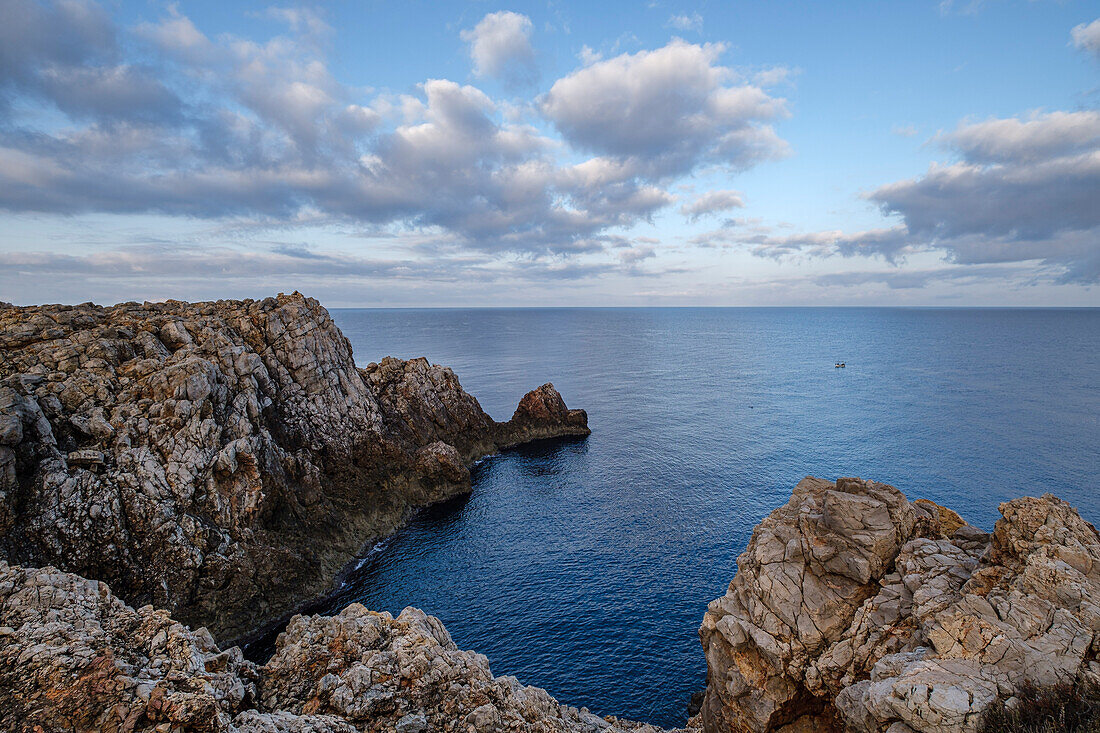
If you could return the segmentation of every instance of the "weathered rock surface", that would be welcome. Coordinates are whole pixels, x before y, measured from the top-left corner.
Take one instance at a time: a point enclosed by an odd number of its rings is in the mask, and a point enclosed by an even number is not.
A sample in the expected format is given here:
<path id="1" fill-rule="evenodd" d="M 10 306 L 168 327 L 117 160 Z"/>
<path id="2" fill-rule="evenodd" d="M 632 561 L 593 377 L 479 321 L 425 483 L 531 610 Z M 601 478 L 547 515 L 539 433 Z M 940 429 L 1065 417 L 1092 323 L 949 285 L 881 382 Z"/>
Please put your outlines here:
<path id="1" fill-rule="evenodd" d="M 392 733 L 526 731 L 538 733 L 660 733 L 654 726 L 600 718 L 586 711 L 560 704 L 542 689 L 524 686 L 513 678 L 492 676 L 485 656 L 458 649 L 439 620 L 410 607 L 395 618 L 353 604 L 336 617 L 295 617 L 280 638 L 275 656 L 262 668 L 245 660 L 237 647 L 221 651 L 205 628 L 193 631 L 148 606 L 135 610 L 114 596 L 106 584 L 52 569 L 23 568 L 0 563 L 0 730 L 193 731 L 256 733 L 346 733 L 364 731 Z"/>
<path id="2" fill-rule="evenodd" d="M 966 524 L 952 511 L 923 500 L 910 502 L 892 486 L 856 479 L 823 480 L 808 478 L 799 483 L 787 505 L 775 511 L 757 527 L 726 595 L 710 604 L 699 632 L 708 660 L 708 686 L 701 716 L 707 733 L 733 731 L 818 730 L 963 732 L 977 730 L 988 707 L 1005 702 L 1026 682 L 1040 687 L 1083 679 L 1100 679 L 1100 536 L 1071 506 L 1050 495 L 1006 502 L 992 536 Z"/>
<path id="3" fill-rule="evenodd" d="M 324 592 L 343 566 L 369 542 L 396 529 L 411 508 L 470 490 L 467 463 L 485 454 L 532 438 L 587 434 L 585 413 L 568 410 L 550 384 L 526 396 L 510 423 L 494 423 L 448 368 L 390 358 L 357 370 L 347 341 L 318 302 L 297 294 L 259 301 L 22 307 L 0 306 L 0 557 L 34 566 L 51 565 L 108 583 L 126 602 L 165 609 L 186 624 L 208 626 L 220 639 L 241 634 Z"/>

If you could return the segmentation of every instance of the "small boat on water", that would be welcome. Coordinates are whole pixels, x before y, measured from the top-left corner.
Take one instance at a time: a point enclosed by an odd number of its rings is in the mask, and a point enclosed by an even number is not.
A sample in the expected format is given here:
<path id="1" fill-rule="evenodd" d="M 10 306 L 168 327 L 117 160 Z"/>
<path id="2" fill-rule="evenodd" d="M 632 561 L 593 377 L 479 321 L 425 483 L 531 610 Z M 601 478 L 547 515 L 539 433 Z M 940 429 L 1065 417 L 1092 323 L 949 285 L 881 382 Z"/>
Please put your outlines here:
<path id="1" fill-rule="evenodd" d="M 845 362 L 839 362 L 835 363 L 834 368 L 845 368 L 846 366 Z"/>

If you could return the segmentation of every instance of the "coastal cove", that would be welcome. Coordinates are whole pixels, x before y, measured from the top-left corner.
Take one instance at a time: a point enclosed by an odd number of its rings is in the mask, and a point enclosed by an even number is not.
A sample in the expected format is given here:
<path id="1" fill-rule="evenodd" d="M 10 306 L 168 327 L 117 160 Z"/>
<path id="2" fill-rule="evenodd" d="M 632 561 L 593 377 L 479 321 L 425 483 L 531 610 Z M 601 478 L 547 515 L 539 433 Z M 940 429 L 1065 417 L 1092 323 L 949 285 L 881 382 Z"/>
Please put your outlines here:
<path id="1" fill-rule="evenodd" d="M 529 446 L 487 459 L 472 472 L 473 494 L 421 511 L 408 526 L 380 545 L 321 611 L 336 612 L 351 601 L 394 613 L 411 604 L 441 618 L 458 644 L 487 654 L 495 671 L 550 689 L 563 702 L 665 725 L 684 724 L 688 697 L 703 686 L 706 669 L 696 633 L 707 602 L 724 592 L 756 523 L 786 500 L 803 475 L 883 477 L 910 496 L 950 506 L 975 525 L 991 531 L 1000 501 L 1051 491 L 1078 508 L 1085 520 L 1100 521 L 1092 480 L 1100 471 L 1100 390 L 1094 358 L 1100 351 L 1100 310 L 941 309 L 631 309 L 331 310 L 361 364 L 387 354 L 420 355 L 453 367 L 467 389 L 495 419 L 505 419 L 528 385 L 552 380 L 570 405 L 586 407 L 593 433 L 582 442 Z"/>
<path id="2" fill-rule="evenodd" d="M 215 731 L 230 733 L 503 733 L 721 733 L 736 732 L 979 733 L 995 710 L 1014 711 L 1029 688 L 1100 690 L 1100 541 L 1089 483 L 1096 467 L 1096 311 L 761 310 L 345 311 L 333 318 L 317 301 L 296 293 L 260 300 L 0 308 L 0 728 Z M 593 421 L 549 382 L 524 394 L 509 419 L 493 420 L 450 367 L 431 363 L 464 345 L 472 382 L 495 382 L 485 405 L 502 419 L 514 386 L 553 377 L 569 399 L 605 416 Z M 248 658 L 232 641 L 297 610 L 271 651 Z M 687 718 L 687 698 L 705 685 L 700 714 Z M 847 477 L 894 467 L 903 480 Z M 412 347 L 432 358 L 377 357 Z"/>

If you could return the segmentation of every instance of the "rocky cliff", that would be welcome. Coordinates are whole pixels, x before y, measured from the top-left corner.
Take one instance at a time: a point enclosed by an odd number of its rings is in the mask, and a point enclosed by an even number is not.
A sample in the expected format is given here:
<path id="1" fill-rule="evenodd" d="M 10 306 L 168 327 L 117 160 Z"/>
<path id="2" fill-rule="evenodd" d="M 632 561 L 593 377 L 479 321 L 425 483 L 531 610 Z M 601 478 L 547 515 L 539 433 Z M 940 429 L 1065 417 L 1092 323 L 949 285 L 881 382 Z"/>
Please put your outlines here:
<path id="1" fill-rule="evenodd" d="M 1020 499 L 1000 505 L 1002 516 L 991 536 L 963 522 L 956 513 L 927 501 L 910 501 L 893 486 L 856 479 L 822 480 L 808 477 L 797 486 L 790 500 L 757 526 L 726 595 L 710 604 L 700 630 L 709 668 L 702 717 L 706 732 L 755 731 L 965 732 L 979 730 L 991 705 L 1015 705 L 1015 693 L 1027 684 L 1042 687 L 1100 679 L 1100 534 L 1071 507 L 1053 496 Z"/>
<path id="2" fill-rule="evenodd" d="M 530 439 L 588 434 L 586 413 L 568 409 L 551 384 L 527 394 L 509 423 L 494 423 L 448 368 L 390 358 L 357 370 L 348 342 L 318 302 L 296 294 L 258 301 L 21 307 L 0 304 L 0 556 L 13 563 L 54 566 L 103 582 L 131 605 L 151 604 L 190 625 L 209 627 L 219 639 L 239 635 L 325 591 L 341 568 L 369 542 L 397 528 L 410 509 L 470 490 L 468 464 L 480 456 Z"/>
<path id="3" fill-rule="evenodd" d="M 394 618 L 354 604 L 335 617 L 294 617 L 279 638 L 273 658 L 261 667 L 215 642 L 254 627 L 323 592 L 343 565 L 372 540 L 396 528 L 411 509 L 470 489 L 469 462 L 493 451 L 541 438 L 588 434 L 586 413 L 569 409 L 550 384 L 526 394 L 508 423 L 491 421 L 450 370 L 421 360 L 386 359 L 357 370 L 347 341 L 318 303 L 296 294 L 260 301 L 19 307 L 0 304 L 0 729 L 148 731 L 532 731 L 552 733 L 657 733 L 653 726 L 595 717 L 510 678 L 492 676 L 485 657 L 456 648 L 439 621 L 413 608 Z M 700 631 L 709 671 L 699 724 L 709 733 L 835 731 L 961 733 L 978 730 L 995 706 L 1013 707 L 1025 687 L 1100 683 L 1100 534 L 1068 505 L 1050 495 L 1007 502 L 991 535 L 971 526 L 950 510 L 873 481 L 807 479 L 755 531 L 726 594 L 710 604 Z"/>
<path id="4" fill-rule="evenodd" d="M 410 607 L 395 618 L 353 604 L 335 617 L 295 617 L 280 637 L 274 657 L 261 667 L 246 660 L 237 646 L 221 651 L 206 629 L 191 630 L 150 605 L 135 610 L 113 595 L 106 584 L 49 568 L 39 569 L 12 566 L 0 561 L 0 729 L 7 731 L 183 731 L 207 733 L 403 733 L 528 731 L 539 733 L 660 733 L 656 727 L 604 718 L 559 703 L 542 689 L 525 686 L 512 677 L 493 677 L 485 656 L 458 649 L 439 620 Z"/>

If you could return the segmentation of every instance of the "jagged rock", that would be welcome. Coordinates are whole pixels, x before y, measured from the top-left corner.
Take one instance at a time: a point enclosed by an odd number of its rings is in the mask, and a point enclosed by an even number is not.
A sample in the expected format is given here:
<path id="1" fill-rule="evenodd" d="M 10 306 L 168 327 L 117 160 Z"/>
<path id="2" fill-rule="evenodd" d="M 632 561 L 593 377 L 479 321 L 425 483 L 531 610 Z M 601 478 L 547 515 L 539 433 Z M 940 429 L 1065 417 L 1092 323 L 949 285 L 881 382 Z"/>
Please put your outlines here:
<path id="1" fill-rule="evenodd" d="M 275 654 L 261 672 L 261 697 L 263 708 L 331 715 L 374 730 L 443 730 L 450 727 L 460 730 L 495 731 L 499 730 L 616 732 L 636 728 L 634 723 L 625 728 L 584 711 L 561 705 L 542 689 L 524 686 L 512 677 L 493 677 L 484 655 L 458 649 L 439 620 L 415 608 L 408 608 L 395 618 L 387 613 L 374 613 L 355 603 L 334 617 L 295 617 L 279 638 Z"/>
<path id="2" fill-rule="evenodd" d="M 587 423 L 587 413 L 582 409 L 568 409 L 561 396 L 550 382 L 526 394 L 520 402 L 512 418 L 501 427 L 501 436 L 498 440 L 503 447 L 529 441 L 565 435 L 585 436 L 590 433 Z"/>
<path id="3" fill-rule="evenodd" d="M 0 634 L 0 730 L 150 730 L 163 723 L 174 729 L 214 731 L 228 728 L 231 713 L 255 699 L 256 670 L 236 648 L 221 653 L 205 630 L 195 633 L 170 618 L 168 612 L 146 606 L 136 611 L 112 595 L 106 585 L 51 568 L 23 568 L 0 562 L 0 626 L 8 631 Z"/>
<path id="4" fill-rule="evenodd" d="M 864 601 L 873 595 L 900 548 L 914 530 L 915 514 L 906 497 L 889 485 L 842 478 L 837 484 L 809 477 L 798 484 L 789 503 L 771 514 L 757 527 L 745 553 L 738 558 L 739 569 L 726 595 L 710 604 L 700 632 L 708 662 L 708 690 L 702 711 L 709 730 L 770 730 L 820 710 L 822 701 L 801 682 L 808 667 L 828 646 L 841 640 Z"/>
<path id="5" fill-rule="evenodd" d="M 448 368 L 389 358 L 360 370 L 355 367 L 350 345 L 318 302 L 296 294 L 262 300 L 29 307 L 0 307 L 0 558 L 36 565 L 50 564 L 108 583 L 128 602 L 165 608 L 186 623 L 208 626 L 220 639 L 238 635 L 286 613 L 297 604 L 325 591 L 344 565 L 367 544 L 396 529 L 412 508 L 470 490 L 468 462 L 531 437 L 575 435 L 584 427 L 584 412 L 566 410 L 554 388 L 545 386 L 523 399 L 555 407 L 514 425 L 494 423 Z"/>
<path id="6" fill-rule="evenodd" d="M 992 536 L 966 524 L 954 512 L 926 501 L 907 502 L 894 487 L 849 478 L 831 482 L 807 478 L 796 487 L 791 501 L 757 526 L 727 595 L 711 604 L 699 631 L 708 659 L 708 684 L 702 719 L 707 732 L 792 730 L 792 722 L 819 730 L 959 732 L 977 730 L 988 707 L 1010 698 L 1025 683 L 1042 686 L 1100 677 L 1100 535 L 1067 504 L 1050 495 L 1001 504 L 1002 515 Z"/>
<path id="7" fill-rule="evenodd" d="M 439 620 L 411 607 L 395 618 L 353 604 L 336 617 L 295 617 L 279 639 L 275 655 L 263 668 L 246 661 L 237 647 L 221 651 L 205 628 L 193 632 L 151 606 L 135 610 L 114 596 L 106 584 L 48 568 L 24 568 L 0 562 L 0 728 L 7 730 L 138 731 L 178 730 L 235 733 L 316 733 L 461 731 L 467 733 L 514 730 L 546 733 L 662 733 L 654 726 L 597 717 L 585 710 L 562 705 L 542 689 L 522 685 L 513 677 L 493 677 L 485 656 L 458 649 Z"/>

